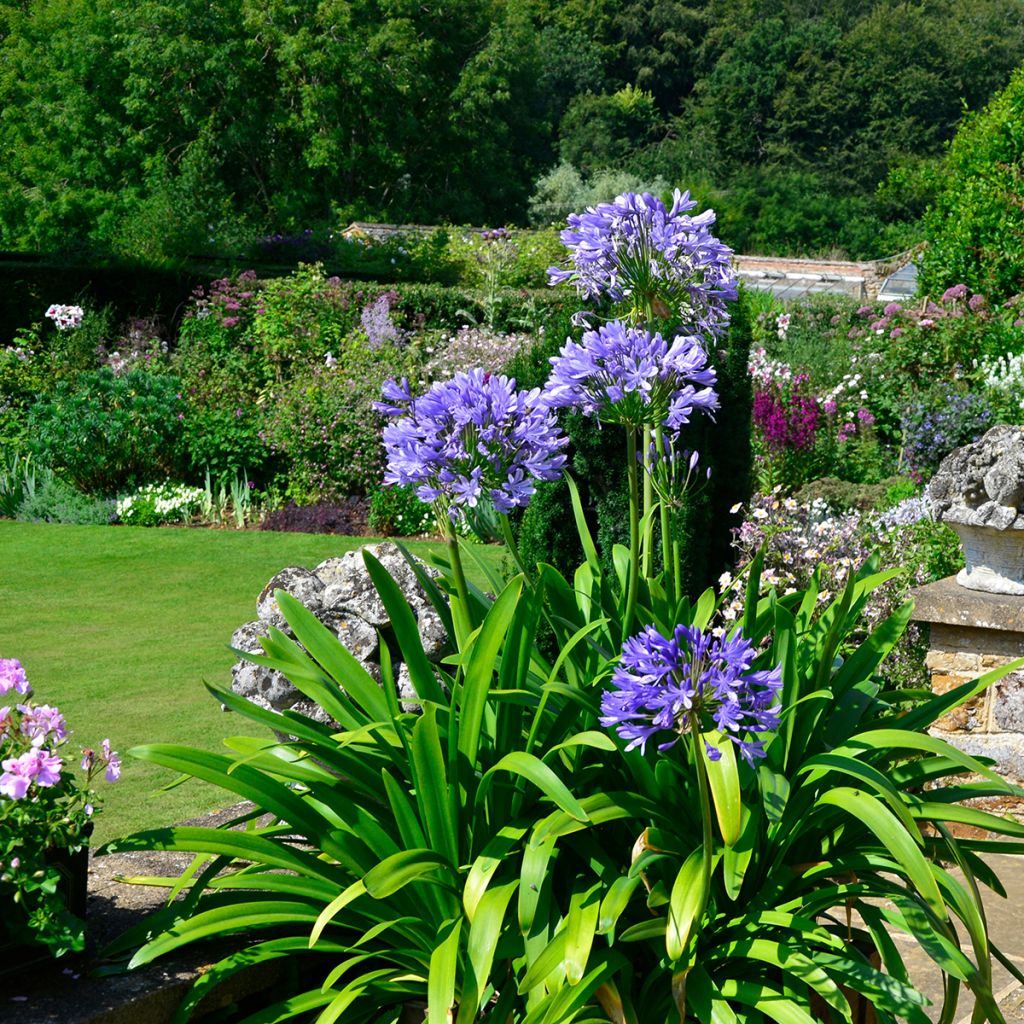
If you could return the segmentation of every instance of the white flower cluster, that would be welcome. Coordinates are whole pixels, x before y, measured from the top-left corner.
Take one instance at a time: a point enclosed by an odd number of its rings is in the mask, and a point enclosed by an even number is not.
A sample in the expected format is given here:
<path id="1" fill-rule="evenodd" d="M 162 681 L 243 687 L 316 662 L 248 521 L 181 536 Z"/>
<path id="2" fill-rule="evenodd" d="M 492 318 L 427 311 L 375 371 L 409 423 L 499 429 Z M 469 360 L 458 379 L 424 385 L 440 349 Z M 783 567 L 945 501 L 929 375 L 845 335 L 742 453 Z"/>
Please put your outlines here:
<path id="1" fill-rule="evenodd" d="M 489 373 L 501 373 L 509 360 L 521 352 L 528 349 L 533 342 L 533 338 L 526 334 L 505 334 L 483 326 L 477 327 L 464 326 L 453 334 L 442 336 L 436 348 L 436 353 L 429 347 L 424 350 L 433 357 L 426 366 L 427 379 L 436 380 L 448 378 L 458 372 L 478 367 Z"/>
<path id="2" fill-rule="evenodd" d="M 77 329 L 81 324 L 84 314 L 82 307 L 75 305 L 66 305 L 52 304 L 43 315 L 53 320 L 58 330 L 63 331 Z"/>
<path id="3" fill-rule="evenodd" d="M 777 335 L 780 340 L 785 340 L 791 321 L 791 314 L 785 313 L 779 316 L 777 320 Z"/>
<path id="4" fill-rule="evenodd" d="M 14 356 L 19 362 L 27 362 L 34 354 L 34 350 L 21 347 L 6 346 L 3 352 Z"/>
<path id="5" fill-rule="evenodd" d="M 764 386 L 768 386 L 774 383 L 784 384 L 790 382 L 793 377 L 793 370 L 788 364 L 770 358 L 763 347 L 757 347 L 751 351 L 748 363 L 748 371 L 754 382 Z"/>
<path id="6" fill-rule="evenodd" d="M 126 525 L 152 526 L 178 522 L 187 522 L 200 509 L 206 494 L 205 489 L 169 482 L 148 485 L 118 500 L 116 509 L 119 520 Z"/>
<path id="7" fill-rule="evenodd" d="M 991 360 L 983 360 L 980 364 L 975 360 L 975 365 L 979 371 L 986 387 L 999 393 L 1013 405 L 1024 411 L 1024 354 L 1007 354 Z"/>

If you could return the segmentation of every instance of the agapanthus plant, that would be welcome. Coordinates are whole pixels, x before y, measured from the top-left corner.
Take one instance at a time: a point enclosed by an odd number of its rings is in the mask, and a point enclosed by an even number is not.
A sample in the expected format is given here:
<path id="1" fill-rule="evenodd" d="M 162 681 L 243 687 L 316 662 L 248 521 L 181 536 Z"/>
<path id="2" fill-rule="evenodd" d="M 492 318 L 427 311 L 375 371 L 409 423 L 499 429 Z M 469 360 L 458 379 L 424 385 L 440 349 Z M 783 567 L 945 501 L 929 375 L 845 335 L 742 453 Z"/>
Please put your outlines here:
<path id="1" fill-rule="evenodd" d="M 581 344 L 568 339 L 560 354 L 552 359 L 552 371 L 544 391 L 544 401 L 553 408 L 576 408 L 607 423 L 619 423 L 635 428 L 658 424 L 674 431 L 688 423 L 694 410 L 711 413 L 718 408 L 715 373 L 699 336 L 680 335 L 671 340 L 641 328 L 633 328 L 618 320 L 583 334 Z"/>
<path id="2" fill-rule="evenodd" d="M 120 758 L 105 738 L 99 751 L 82 750 L 80 766 L 86 777 L 82 785 L 68 771 L 66 748 L 71 733 L 59 708 L 31 701 L 32 690 L 23 667 L 17 659 L 0 659 L 0 696 L 13 702 L 0 707 L 0 900 L 4 930 L 9 938 L 23 938 L 46 945 L 56 955 L 84 948 L 84 923 L 69 914 L 59 887 L 60 873 L 46 855 L 57 849 L 77 850 L 87 843 L 89 824 L 98 802 L 90 786 L 100 773 L 111 783 L 120 776 Z"/>
<path id="3" fill-rule="evenodd" d="M 478 370 L 457 373 L 451 380 L 433 384 L 423 396 L 413 397 L 407 380 L 385 382 L 382 401 L 374 407 L 390 419 L 382 434 L 388 463 L 383 482 L 393 485 L 412 485 L 421 500 L 434 506 L 448 543 L 461 595 L 466 592 L 453 526 L 481 503 L 489 500 L 511 538 L 505 517 L 515 509 L 525 507 L 535 491 L 535 481 L 558 479 L 566 458 L 563 450 L 567 442 L 550 408 L 542 402 L 539 390 L 517 391 L 515 379 Z M 463 628 L 467 627 L 461 600 L 455 612 Z"/>
<path id="4" fill-rule="evenodd" d="M 658 744 L 658 750 L 666 750 L 688 734 L 696 739 L 712 727 L 733 742 L 748 764 L 764 756 L 763 735 L 777 730 L 779 719 L 778 695 L 781 688 L 780 669 L 754 671 L 751 667 L 758 653 L 740 631 L 724 638 L 682 623 L 667 638 L 652 625 L 626 641 L 610 689 L 603 694 L 601 724 L 628 740 L 627 748 L 640 747 L 659 734 L 670 734 Z M 722 756 L 716 747 L 707 744 L 707 754 L 713 761 Z"/>
<path id="5" fill-rule="evenodd" d="M 682 324 L 688 332 L 716 335 L 724 331 L 729 319 L 726 303 L 738 296 L 730 260 L 733 252 L 709 232 L 716 216 L 710 209 L 692 218 L 688 212 L 697 206 L 689 194 L 676 189 L 671 208 L 649 193 L 624 193 L 610 203 L 603 203 L 568 217 L 568 226 L 560 235 L 568 250 L 568 268 L 550 267 L 548 272 L 550 284 L 573 283 L 581 296 L 588 299 L 606 298 L 629 304 L 631 321 L 674 320 Z"/>

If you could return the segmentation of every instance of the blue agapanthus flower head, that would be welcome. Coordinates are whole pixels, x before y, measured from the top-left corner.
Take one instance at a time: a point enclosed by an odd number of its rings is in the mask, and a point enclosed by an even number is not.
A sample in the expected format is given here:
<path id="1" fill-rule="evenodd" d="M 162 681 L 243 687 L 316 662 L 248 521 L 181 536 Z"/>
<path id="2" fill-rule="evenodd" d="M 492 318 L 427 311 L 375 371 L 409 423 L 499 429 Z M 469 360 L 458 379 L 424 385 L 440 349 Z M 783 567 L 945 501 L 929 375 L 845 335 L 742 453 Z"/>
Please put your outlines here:
<path id="1" fill-rule="evenodd" d="M 653 194 L 624 193 L 610 203 L 603 203 L 569 217 L 560 238 L 568 250 L 568 267 L 549 267 L 549 283 L 572 283 L 583 298 L 609 298 L 616 303 L 628 299 L 658 319 L 679 320 L 689 332 L 715 336 L 723 331 L 729 321 L 726 302 L 738 297 L 731 263 L 732 251 L 709 232 L 716 216 L 710 209 L 694 217 L 688 214 L 696 205 L 687 192 L 674 191 L 671 209 Z"/>
<path id="2" fill-rule="evenodd" d="M 616 731 L 629 742 L 626 749 L 645 748 L 647 741 L 661 733 L 672 734 L 657 746 L 667 750 L 686 732 L 707 728 L 709 720 L 720 733 L 732 740 L 748 763 L 764 755 L 762 736 L 779 728 L 779 708 L 776 699 L 781 688 L 781 668 L 753 671 L 751 667 L 757 652 L 741 632 L 722 638 L 687 625 L 679 625 L 668 638 L 651 626 L 626 641 L 610 689 L 603 694 L 601 724 Z M 718 751 L 709 746 L 709 756 L 717 760 Z"/>
<path id="3" fill-rule="evenodd" d="M 426 503 L 440 502 L 455 523 L 465 508 L 473 508 L 486 495 L 501 514 L 526 505 L 535 490 L 535 480 L 556 480 L 566 459 L 563 449 L 567 443 L 550 409 L 542 403 L 539 390 L 517 392 L 514 379 L 477 370 L 457 373 L 453 379 L 435 384 L 422 396 L 413 398 L 407 380 L 385 382 L 382 401 L 374 407 L 391 419 L 382 432 L 388 462 L 384 483 L 415 486 L 418 497 Z"/>
<path id="4" fill-rule="evenodd" d="M 718 407 L 715 369 L 708 365 L 708 357 L 699 337 L 682 335 L 668 341 L 662 335 L 614 321 L 584 333 L 581 344 L 568 339 L 560 354 L 551 359 L 553 369 L 544 389 L 544 401 L 553 408 L 573 407 L 602 420 L 636 426 L 659 423 L 674 431 L 688 422 L 694 409 L 710 414 Z"/>

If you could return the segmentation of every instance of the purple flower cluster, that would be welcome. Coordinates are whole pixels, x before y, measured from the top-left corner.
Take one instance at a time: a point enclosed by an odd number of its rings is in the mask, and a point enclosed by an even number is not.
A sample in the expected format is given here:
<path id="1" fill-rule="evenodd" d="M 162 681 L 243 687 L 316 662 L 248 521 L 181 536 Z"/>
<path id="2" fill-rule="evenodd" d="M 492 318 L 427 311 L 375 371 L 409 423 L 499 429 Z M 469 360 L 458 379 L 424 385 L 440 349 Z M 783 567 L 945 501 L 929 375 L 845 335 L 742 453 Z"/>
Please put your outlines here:
<path id="1" fill-rule="evenodd" d="M 607 297 L 617 302 L 628 298 L 645 303 L 662 319 L 679 316 L 688 331 L 719 335 L 729 322 L 726 302 L 738 296 L 730 260 L 733 252 L 709 232 L 716 216 L 711 209 L 692 218 L 687 212 L 696 206 L 687 192 L 674 191 L 671 210 L 650 193 L 620 195 L 611 203 L 604 203 L 568 217 L 568 228 L 562 231 L 561 240 L 568 249 L 569 269 L 549 267 L 549 283 L 572 282 L 583 298 Z"/>
<path id="2" fill-rule="evenodd" d="M 908 404 L 902 411 L 901 421 L 904 455 L 912 476 L 918 483 L 923 483 L 933 475 L 943 458 L 956 448 L 978 440 L 992 424 L 993 414 L 985 398 L 978 393 L 957 391 L 951 384 L 922 392 L 917 400 Z"/>
<path id="3" fill-rule="evenodd" d="M 360 321 L 370 347 L 376 349 L 388 344 L 401 344 L 404 340 L 404 334 L 393 322 L 390 315 L 391 306 L 399 297 L 394 291 L 382 294 L 362 309 Z"/>
<path id="4" fill-rule="evenodd" d="M 422 502 L 439 502 L 454 523 L 462 516 L 464 508 L 475 508 L 482 496 L 489 497 L 497 511 L 504 514 L 527 504 L 535 489 L 534 480 L 556 480 L 567 457 L 562 451 L 568 440 L 558 428 L 553 412 L 542 402 L 539 390 L 516 392 L 514 379 L 477 370 L 457 373 L 452 380 L 434 384 L 423 396 L 413 399 L 407 382 L 386 381 L 383 390 L 384 401 L 375 403 L 375 409 L 393 419 L 384 429 L 383 439 L 388 461 L 385 483 L 414 486 Z"/>
<path id="5" fill-rule="evenodd" d="M 18 757 L 2 760 L 3 773 L 0 777 L 0 794 L 14 800 L 23 799 L 33 784 L 46 788 L 59 782 L 63 763 L 60 757 L 40 748 L 34 747 Z"/>
<path id="6" fill-rule="evenodd" d="M 707 354 L 699 337 L 681 335 L 669 342 L 661 334 L 628 327 L 618 320 L 583 334 L 582 344 L 568 340 L 558 356 L 551 358 L 553 369 L 545 388 L 544 401 L 552 408 L 575 407 L 606 422 L 622 423 L 636 427 L 643 424 L 660 423 L 674 431 L 688 422 L 694 409 L 711 414 L 718 406 L 715 370 L 709 366 Z"/>
<path id="7" fill-rule="evenodd" d="M 32 690 L 21 663 L 16 659 L 0 659 L 0 694 L 6 694 L 12 690 L 26 697 Z"/>
<path id="8" fill-rule="evenodd" d="M 779 711 L 777 697 L 781 688 L 781 669 L 752 671 L 751 667 L 757 652 L 740 631 L 725 639 L 686 625 L 678 625 L 669 639 L 650 626 L 625 642 L 620 663 L 612 678 L 613 687 L 602 696 L 600 724 L 616 730 L 628 743 L 627 749 L 642 748 L 658 733 L 671 732 L 673 736 L 657 746 L 662 750 L 672 746 L 683 733 L 706 729 L 704 718 L 710 718 L 719 731 L 733 741 L 748 764 L 764 755 L 764 740 L 755 737 L 778 729 Z M 708 755 L 714 759 L 721 755 L 708 745 Z"/>
<path id="9" fill-rule="evenodd" d="M 752 407 L 753 422 L 761 433 L 767 448 L 771 451 L 808 451 L 814 446 L 819 424 L 820 410 L 817 398 L 800 393 L 799 386 L 802 381 L 798 376 L 789 394 L 778 388 L 759 389 L 755 391 Z"/>

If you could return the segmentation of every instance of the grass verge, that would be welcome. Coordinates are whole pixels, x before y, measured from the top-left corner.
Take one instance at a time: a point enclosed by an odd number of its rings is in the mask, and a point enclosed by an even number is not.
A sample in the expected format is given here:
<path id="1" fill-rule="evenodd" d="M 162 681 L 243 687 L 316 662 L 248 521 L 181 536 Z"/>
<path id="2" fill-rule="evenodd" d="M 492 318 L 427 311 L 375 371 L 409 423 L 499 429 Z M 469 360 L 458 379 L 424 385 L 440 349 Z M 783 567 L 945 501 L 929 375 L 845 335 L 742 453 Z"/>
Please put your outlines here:
<path id="1" fill-rule="evenodd" d="M 106 736 L 121 753 L 142 742 L 166 742 L 220 750 L 223 736 L 250 731 L 246 723 L 223 713 L 202 683 L 228 684 L 233 657 L 227 646 L 234 628 L 255 618 L 255 599 L 268 580 L 286 565 L 310 566 L 366 543 L 366 539 L 316 535 L 206 530 L 68 526 L 0 521 L 0 657 L 17 657 L 24 664 L 38 700 L 59 705 L 74 732 L 68 750 L 97 745 Z M 154 766 L 127 758 L 121 782 L 112 786 L 101 783 L 106 801 L 96 826 L 96 843 L 134 830 L 177 822 L 222 805 L 222 791 L 196 781 L 168 790 L 160 789 L 173 777 Z M 443 546 L 421 541 L 407 545 L 421 556 Z M 501 558 L 500 548 L 483 548 L 483 556 L 497 566 Z M 474 563 L 467 559 L 467 575 L 473 576 Z"/>

